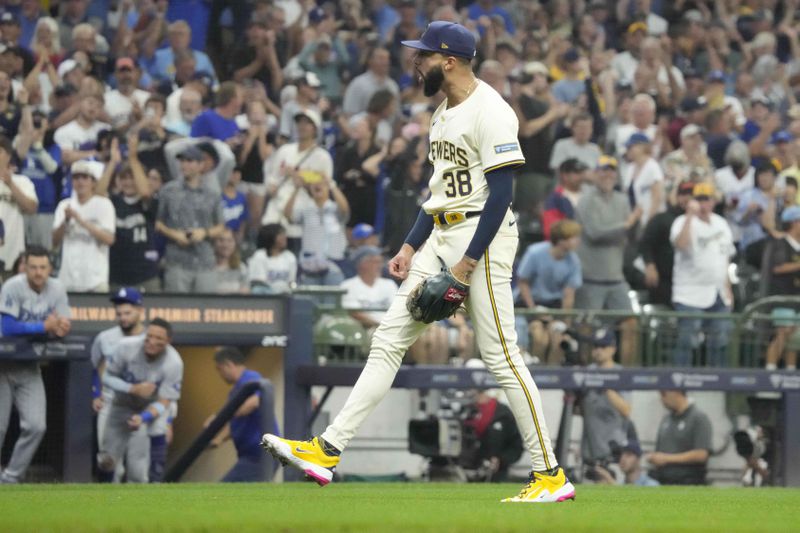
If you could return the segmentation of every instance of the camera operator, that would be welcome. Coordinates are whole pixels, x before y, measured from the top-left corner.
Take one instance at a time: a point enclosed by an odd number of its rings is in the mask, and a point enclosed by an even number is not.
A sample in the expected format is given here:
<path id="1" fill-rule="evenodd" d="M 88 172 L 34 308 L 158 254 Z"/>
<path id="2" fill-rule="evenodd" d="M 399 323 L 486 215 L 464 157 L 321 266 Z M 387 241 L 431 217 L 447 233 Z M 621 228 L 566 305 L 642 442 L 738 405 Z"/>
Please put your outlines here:
<path id="1" fill-rule="evenodd" d="M 613 452 L 610 443 L 615 442 L 619 443 L 628 441 L 627 432 L 631 410 L 630 393 L 606 390 L 587 390 L 582 394 L 581 403 L 584 424 L 581 448 L 587 479 L 598 481 L 602 478 L 597 473 L 598 467 L 607 470 L 606 465 L 613 461 Z M 589 365 L 588 369 L 604 369 L 621 368 L 621 366 L 613 361 L 617 348 L 615 333 L 612 329 L 599 329 L 592 336 L 592 358 L 594 362 Z"/>
<path id="2" fill-rule="evenodd" d="M 486 391 L 476 391 L 476 397 L 474 407 L 474 413 L 464 421 L 464 426 L 473 430 L 479 445 L 473 464 L 463 466 L 470 467 L 479 467 L 484 464 L 488 464 L 489 474 L 488 480 L 492 482 L 506 481 L 509 467 L 521 457 L 523 450 L 522 439 L 510 408 L 500 402 Z"/>

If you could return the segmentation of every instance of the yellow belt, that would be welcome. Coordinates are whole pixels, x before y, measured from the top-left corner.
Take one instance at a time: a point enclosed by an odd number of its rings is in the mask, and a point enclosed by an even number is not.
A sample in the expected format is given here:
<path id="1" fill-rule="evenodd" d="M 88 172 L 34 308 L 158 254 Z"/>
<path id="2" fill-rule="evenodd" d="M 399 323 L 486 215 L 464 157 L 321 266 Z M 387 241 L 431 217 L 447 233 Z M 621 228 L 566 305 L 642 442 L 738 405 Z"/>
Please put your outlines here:
<path id="1" fill-rule="evenodd" d="M 447 211 L 449 212 L 443 212 L 431 215 L 435 225 L 439 226 L 446 225 L 454 225 L 463 222 L 468 219 L 480 215 L 482 211 L 460 212 Z"/>

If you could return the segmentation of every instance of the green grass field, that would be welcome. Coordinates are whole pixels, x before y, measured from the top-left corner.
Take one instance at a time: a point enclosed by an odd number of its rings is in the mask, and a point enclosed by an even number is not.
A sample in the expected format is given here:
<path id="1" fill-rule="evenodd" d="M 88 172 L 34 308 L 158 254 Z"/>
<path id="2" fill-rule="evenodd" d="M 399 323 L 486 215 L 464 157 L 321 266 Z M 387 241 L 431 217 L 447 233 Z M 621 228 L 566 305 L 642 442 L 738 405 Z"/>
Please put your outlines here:
<path id="1" fill-rule="evenodd" d="M 91 531 L 313 531 L 321 533 L 332 531 L 370 532 L 375 531 L 535 531 L 558 532 L 593 531 L 704 531 L 723 532 L 746 531 L 797 531 L 800 526 L 800 490 L 776 489 L 654 488 L 579 486 L 577 501 L 553 505 L 500 504 L 499 499 L 517 492 L 518 485 L 473 485 L 399 483 L 389 484 L 334 484 L 322 489 L 314 484 L 214 485 L 195 484 L 136 486 L 86 485 L 32 485 L 0 488 L 0 531 L 7 533 L 22 531 L 86 532 Z"/>

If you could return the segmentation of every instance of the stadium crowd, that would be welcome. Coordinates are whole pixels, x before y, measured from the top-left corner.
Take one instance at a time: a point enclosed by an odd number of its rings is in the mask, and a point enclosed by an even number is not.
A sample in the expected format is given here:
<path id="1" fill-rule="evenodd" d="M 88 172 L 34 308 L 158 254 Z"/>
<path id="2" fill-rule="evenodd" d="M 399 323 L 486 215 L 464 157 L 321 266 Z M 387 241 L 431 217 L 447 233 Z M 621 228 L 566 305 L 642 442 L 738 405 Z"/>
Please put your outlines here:
<path id="1" fill-rule="evenodd" d="M 37 245 L 52 251 L 57 275 L 68 290 L 105 292 L 125 285 L 147 291 L 278 294 L 300 285 L 342 285 L 351 307 L 382 307 L 393 287 L 380 276 L 381 259 L 397 251 L 427 194 L 430 100 L 423 95 L 412 52 L 399 41 L 418 38 L 431 19 L 461 22 L 479 37 L 475 68 L 480 78 L 503 94 L 518 114 L 525 165 L 518 169 L 514 203 L 524 244 L 516 273 L 519 307 L 633 311 L 631 288 L 647 302 L 681 311 L 729 311 L 735 306 L 729 267 L 767 274 L 767 294 L 800 295 L 800 205 L 800 107 L 795 98 L 800 77 L 798 0 L 636 0 L 579 2 L 363 0 L 318 3 L 312 0 L 187 1 L 143 0 L 5 0 L 0 18 L 0 257 L 4 279 L 20 271 L 24 246 Z M 519 318 L 520 345 L 543 361 L 560 362 L 560 321 Z M 767 365 L 794 368 L 796 356 L 786 349 L 794 332 L 794 309 L 778 308 L 782 322 L 768 350 Z M 459 316 L 425 341 L 446 344 L 467 358 L 470 326 Z M 729 321 L 709 320 L 705 363 L 722 365 Z M 687 365 L 701 320 L 683 318 L 672 361 Z M 622 362 L 634 362 L 631 320 L 619 322 Z M 368 329 L 378 318 L 361 312 L 355 318 Z"/>

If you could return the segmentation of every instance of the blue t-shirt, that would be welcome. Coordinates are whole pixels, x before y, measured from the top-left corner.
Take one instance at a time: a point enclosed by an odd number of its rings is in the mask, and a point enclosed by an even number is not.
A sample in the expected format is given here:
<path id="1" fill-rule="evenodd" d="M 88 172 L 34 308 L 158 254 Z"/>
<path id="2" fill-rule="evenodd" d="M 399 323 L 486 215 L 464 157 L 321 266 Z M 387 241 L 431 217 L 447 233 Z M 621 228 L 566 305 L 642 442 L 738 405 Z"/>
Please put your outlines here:
<path id="1" fill-rule="evenodd" d="M 260 446 L 261 439 L 264 432 L 262 427 L 261 412 L 259 408 L 247 415 L 239 417 L 232 418 L 230 422 L 230 433 L 239 457 L 247 457 L 260 458 L 263 452 Z M 259 381 L 263 378 L 257 371 L 246 369 L 239 379 L 234 385 L 229 394 L 229 399 L 233 397 L 245 384 L 255 381 Z M 263 397 L 260 388 L 255 394 L 260 398 Z"/>
<path id="2" fill-rule="evenodd" d="M 535 303 L 562 301 L 564 288 L 569 287 L 576 289 L 582 285 L 582 272 L 579 258 L 575 252 L 568 253 L 564 258 L 557 260 L 551 255 L 550 250 L 553 245 L 549 242 L 541 242 L 530 245 L 526 250 L 519 264 L 517 274 L 518 279 L 527 281 L 531 287 L 531 294 Z"/>
<path id="3" fill-rule="evenodd" d="M 241 226 L 247 221 L 249 215 L 248 213 L 246 197 L 242 192 L 237 191 L 235 198 L 230 198 L 226 195 L 222 193 L 222 198 L 223 216 L 226 226 L 234 232 L 238 231 Z"/>
<path id="4" fill-rule="evenodd" d="M 174 53 L 171 47 L 168 46 L 156 51 L 152 58 L 144 63 L 150 75 L 154 78 L 161 81 L 166 80 L 174 80 L 175 74 Z M 196 63 L 195 72 L 204 72 L 210 74 L 216 84 L 217 77 L 213 66 L 209 58 L 205 53 L 195 49 L 196 50 L 192 50 Z"/>
<path id="5" fill-rule="evenodd" d="M 553 95 L 558 101 L 566 103 L 575 103 L 581 95 L 585 93 L 585 86 L 586 82 L 582 80 L 574 80 L 562 79 L 555 83 L 552 88 Z"/>
<path id="6" fill-rule="evenodd" d="M 192 124 L 191 133 L 191 137 L 210 137 L 221 141 L 225 141 L 230 138 L 235 136 L 239 133 L 239 129 L 235 120 L 229 119 L 223 117 L 213 110 L 207 110 L 196 117 Z"/>
<path id="7" fill-rule="evenodd" d="M 490 17 L 494 15 L 499 15 L 503 18 L 506 30 L 510 35 L 514 35 L 515 29 L 512 17 L 504 8 L 497 6 L 493 6 L 489 9 L 484 9 L 478 2 L 474 2 L 467 7 L 469 20 L 476 21 L 483 15 Z M 482 37 L 485 31 L 485 30 L 482 26 L 478 26 L 479 33 Z"/>
<path id="8" fill-rule="evenodd" d="M 743 131 L 740 135 L 740 139 L 746 143 L 748 143 L 758 136 L 761 130 L 761 128 L 758 124 L 751 120 L 747 120 L 743 127 Z"/>
<path id="9" fill-rule="evenodd" d="M 39 201 L 38 208 L 38 213 L 54 213 L 57 203 L 57 197 L 56 185 L 54 177 L 58 173 L 58 169 L 52 174 L 47 173 L 38 158 L 32 157 L 32 153 L 31 150 L 21 164 L 20 173 L 28 177 L 32 182 L 35 188 L 36 194 Z M 56 143 L 45 149 L 60 167 L 61 161 L 61 149 Z"/>

